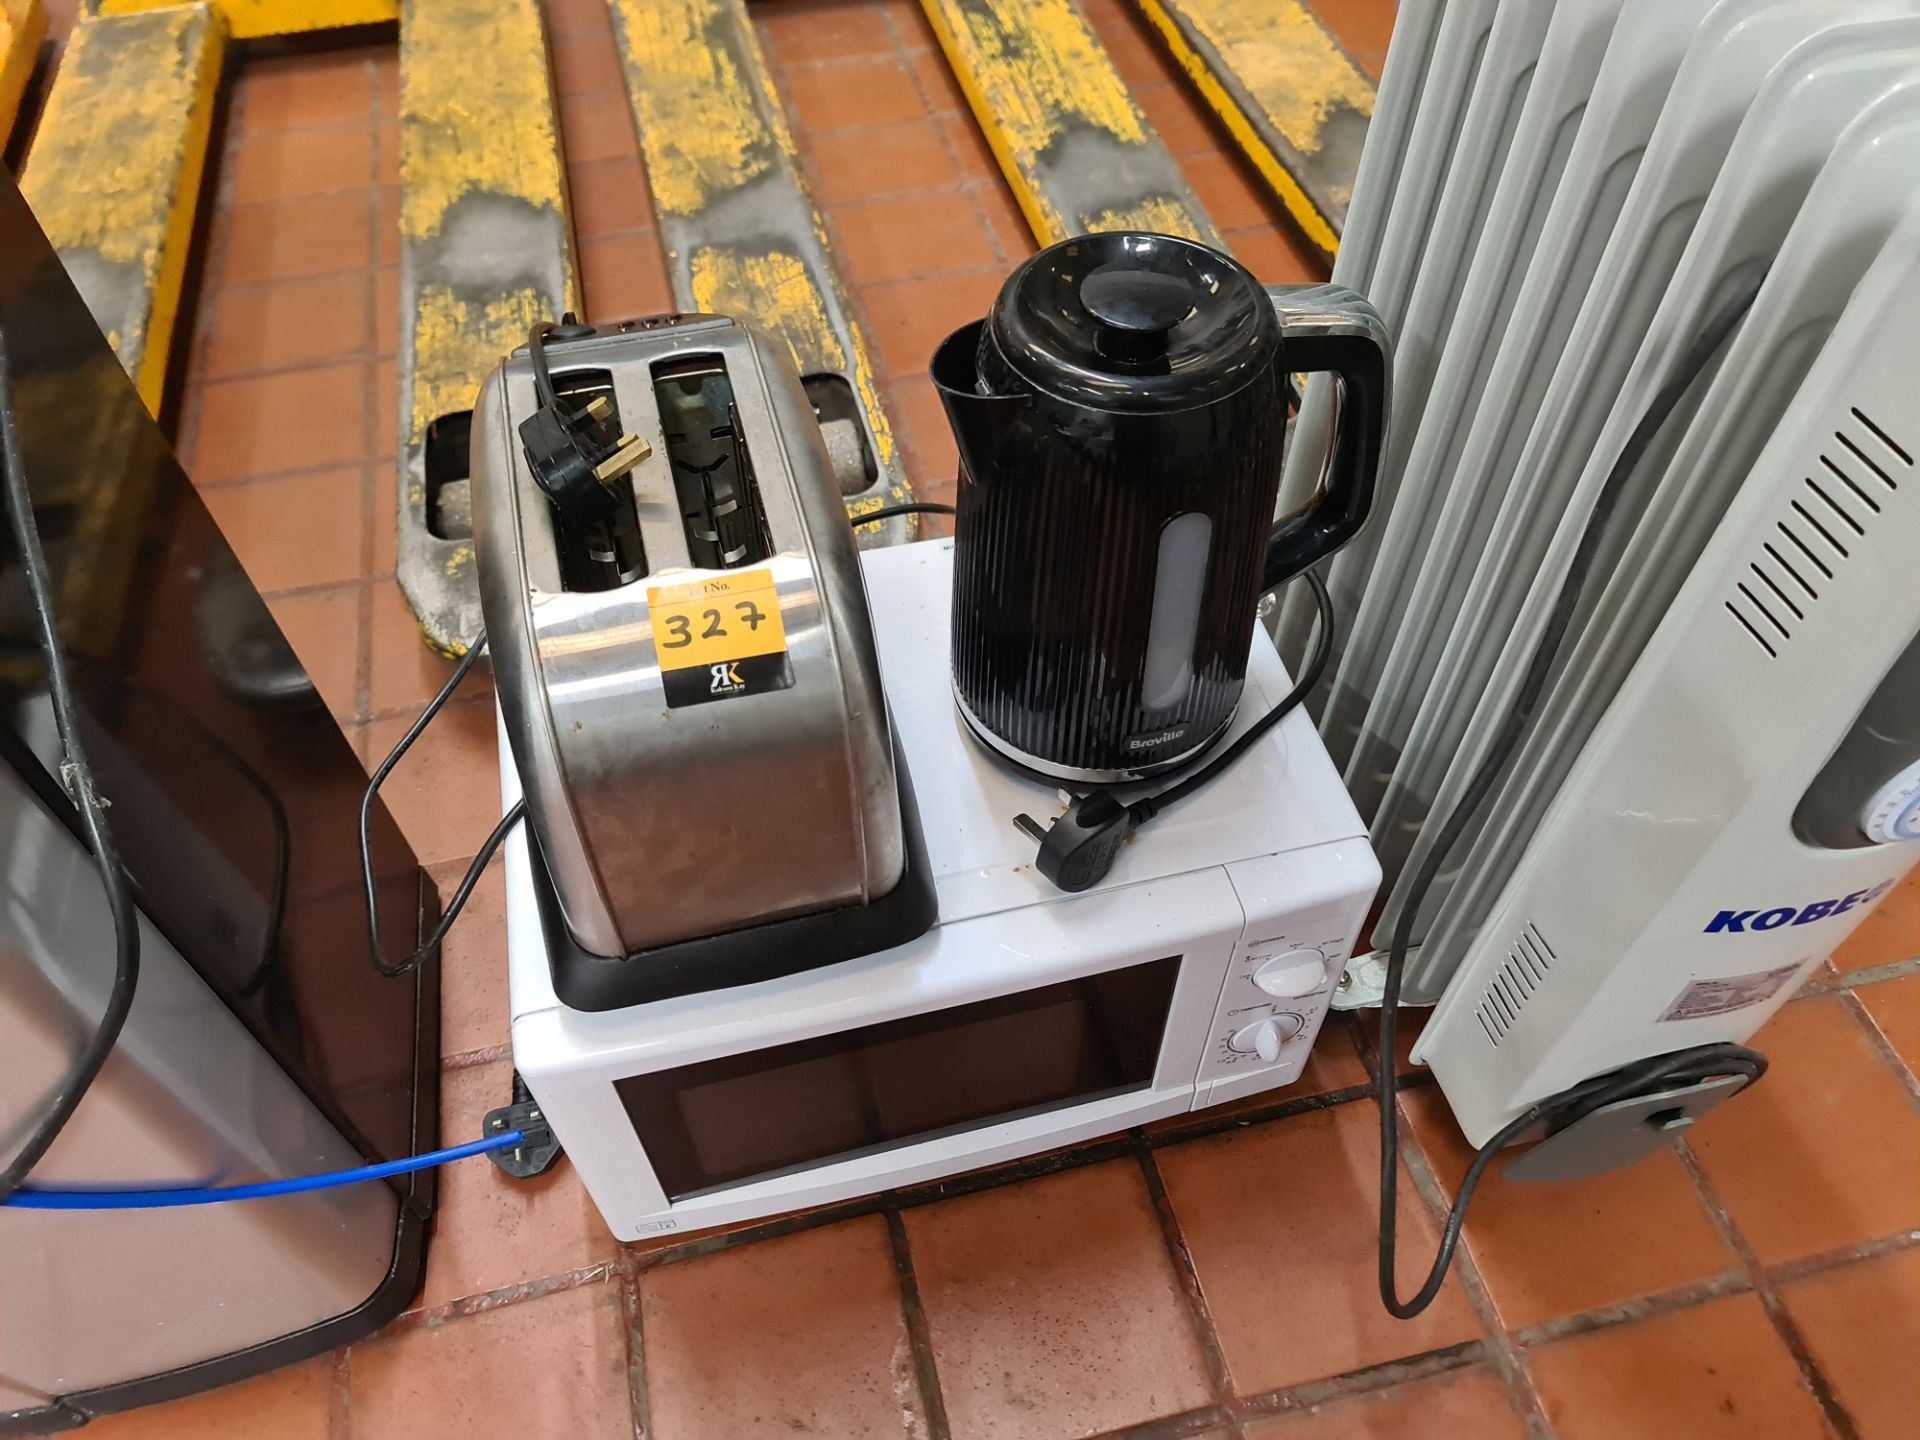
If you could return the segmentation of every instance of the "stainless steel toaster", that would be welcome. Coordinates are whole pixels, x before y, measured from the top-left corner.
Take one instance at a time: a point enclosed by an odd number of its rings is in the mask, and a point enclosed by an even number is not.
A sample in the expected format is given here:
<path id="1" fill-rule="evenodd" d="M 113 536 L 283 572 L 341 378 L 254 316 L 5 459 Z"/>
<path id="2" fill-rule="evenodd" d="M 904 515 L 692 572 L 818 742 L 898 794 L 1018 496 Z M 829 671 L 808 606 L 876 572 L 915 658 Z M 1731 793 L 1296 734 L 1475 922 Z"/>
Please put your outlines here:
<path id="1" fill-rule="evenodd" d="M 858 556 L 821 430 L 785 349 L 741 322 L 709 316 L 670 316 L 597 328 L 569 325 L 551 331 L 542 348 L 554 401 L 621 434 L 626 471 L 606 484 L 599 512 L 583 517 L 536 483 L 521 428 L 542 407 L 528 350 L 511 354 L 483 386 L 473 413 L 470 447 L 474 533 L 482 601 L 500 706 L 546 883 L 577 964 L 555 967 L 563 1001 L 595 1009 L 792 971 L 909 939 L 932 923 L 931 882 L 911 864 L 919 835 L 890 731 Z"/>

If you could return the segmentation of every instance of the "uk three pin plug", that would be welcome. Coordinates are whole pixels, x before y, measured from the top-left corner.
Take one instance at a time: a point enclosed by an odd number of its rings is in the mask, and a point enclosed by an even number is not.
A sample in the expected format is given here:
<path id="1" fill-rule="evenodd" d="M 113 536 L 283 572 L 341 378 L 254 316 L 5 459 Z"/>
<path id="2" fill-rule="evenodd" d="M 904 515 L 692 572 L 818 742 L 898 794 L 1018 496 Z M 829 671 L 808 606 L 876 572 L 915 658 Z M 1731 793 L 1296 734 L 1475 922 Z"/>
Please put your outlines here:
<path id="1" fill-rule="evenodd" d="M 1098 885 L 1112 868 L 1120 849 L 1137 827 L 1152 816 L 1150 802 L 1142 801 L 1130 806 L 1123 804 L 1109 792 L 1097 791 L 1073 800 L 1066 812 L 1044 827 L 1025 813 L 1015 817 L 1014 825 L 1040 845 L 1035 864 L 1039 872 L 1064 892 L 1079 893 Z"/>
<path id="2" fill-rule="evenodd" d="M 516 1178 L 532 1178 L 552 1168 L 561 1153 L 561 1147 L 551 1127 L 524 1081 L 516 1070 L 512 1082 L 513 1103 L 487 1112 L 483 1129 L 489 1136 L 518 1129 L 523 1137 L 517 1145 L 488 1152 L 489 1157 L 497 1167 Z"/>

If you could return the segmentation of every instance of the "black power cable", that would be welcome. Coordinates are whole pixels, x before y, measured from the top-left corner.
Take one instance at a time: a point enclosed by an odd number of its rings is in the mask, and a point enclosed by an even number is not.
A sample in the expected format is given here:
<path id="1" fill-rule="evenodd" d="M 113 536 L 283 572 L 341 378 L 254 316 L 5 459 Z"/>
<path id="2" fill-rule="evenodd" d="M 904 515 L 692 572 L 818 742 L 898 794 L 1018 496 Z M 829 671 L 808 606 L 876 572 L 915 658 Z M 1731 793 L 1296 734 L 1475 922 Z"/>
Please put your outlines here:
<path id="1" fill-rule="evenodd" d="M 433 931 L 406 960 L 394 964 L 383 959 L 380 935 L 377 886 L 370 846 L 370 816 L 374 800 L 385 780 L 475 666 L 486 647 L 486 634 L 481 630 L 444 685 L 372 775 L 362 799 L 357 827 L 366 910 L 369 957 L 376 971 L 389 979 L 412 973 L 439 947 L 466 903 L 492 856 L 527 812 L 524 797 L 511 806 L 487 838 L 467 870 Z"/>
<path id="2" fill-rule="evenodd" d="M 54 610 L 51 584 L 26 479 L 4 334 L 0 332 L 0 461 L 11 528 L 20 555 L 46 665 L 49 697 L 63 753 L 61 780 L 78 807 L 84 835 L 105 891 L 114 933 L 115 961 L 113 981 L 98 1025 L 67 1071 L 19 1150 L 0 1174 L 0 1204 L 14 1195 L 66 1126 L 117 1043 L 133 1004 L 139 975 L 138 918 L 79 731 L 78 709 Z"/>
<path id="3" fill-rule="evenodd" d="M 852 518 L 850 523 L 856 527 L 878 523 L 894 517 L 917 514 L 937 514 L 951 516 L 956 514 L 955 507 L 940 502 L 903 502 L 877 508 Z"/>
<path id="4" fill-rule="evenodd" d="M 1438 1294 L 1458 1244 L 1467 1206 L 1484 1170 L 1499 1150 L 1538 1124 L 1553 1129 L 1614 1100 L 1645 1092 L 1651 1085 L 1742 1074 L 1750 1085 L 1765 1070 L 1765 1057 L 1737 1045 L 1713 1045 L 1637 1062 L 1536 1103 L 1500 1130 L 1476 1154 L 1449 1211 L 1435 1260 L 1423 1285 L 1409 1301 L 1399 1300 L 1396 1279 L 1398 1136 L 1394 1099 L 1398 1010 L 1407 955 L 1412 946 L 1419 908 L 1478 807 L 1483 803 L 1521 741 L 1552 670 L 1607 527 L 1631 477 L 1667 420 L 1752 304 L 1761 282 L 1755 282 L 1718 311 L 1706 324 L 1647 407 L 1604 481 L 1508 715 L 1407 891 L 1389 949 L 1381 1011 L 1376 1086 L 1381 1132 L 1379 1290 L 1387 1311 L 1404 1320 L 1420 1314 Z"/>

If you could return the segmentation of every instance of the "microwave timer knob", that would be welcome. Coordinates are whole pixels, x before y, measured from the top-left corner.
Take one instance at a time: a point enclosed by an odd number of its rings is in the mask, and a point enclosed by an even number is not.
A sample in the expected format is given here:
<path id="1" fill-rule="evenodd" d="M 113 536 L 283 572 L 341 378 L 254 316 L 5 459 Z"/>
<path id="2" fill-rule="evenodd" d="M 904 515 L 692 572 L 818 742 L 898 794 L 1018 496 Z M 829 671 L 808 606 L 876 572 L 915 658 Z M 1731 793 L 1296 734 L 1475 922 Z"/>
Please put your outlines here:
<path id="1" fill-rule="evenodd" d="M 1255 987 L 1265 994 L 1278 998 L 1297 998 L 1312 994 L 1324 985 L 1327 975 L 1327 958 L 1321 949 L 1307 948 L 1269 959 L 1256 968 L 1250 977 Z"/>
<path id="2" fill-rule="evenodd" d="M 1270 1063 L 1278 1059 L 1282 1045 L 1301 1032 L 1305 1022 L 1301 1016 L 1290 1013 L 1280 1013 L 1252 1023 L 1233 1032 L 1227 1039 L 1228 1048 L 1236 1052 L 1257 1054 L 1262 1061 Z"/>

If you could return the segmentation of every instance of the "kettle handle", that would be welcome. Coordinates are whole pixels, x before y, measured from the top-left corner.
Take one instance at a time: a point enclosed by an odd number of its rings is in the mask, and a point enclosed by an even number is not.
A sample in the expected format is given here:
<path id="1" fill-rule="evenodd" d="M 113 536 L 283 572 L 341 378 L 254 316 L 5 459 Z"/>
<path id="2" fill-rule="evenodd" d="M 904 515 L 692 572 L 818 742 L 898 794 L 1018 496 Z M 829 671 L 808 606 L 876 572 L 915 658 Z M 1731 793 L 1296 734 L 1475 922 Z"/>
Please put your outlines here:
<path id="1" fill-rule="evenodd" d="M 1310 505 L 1290 516 L 1272 531 L 1266 549 L 1262 588 L 1270 591 L 1348 543 L 1364 525 L 1372 508 L 1378 468 L 1384 451 L 1391 379 L 1391 341 L 1383 320 L 1368 301 L 1343 285 L 1267 286 L 1281 323 L 1284 361 L 1292 372 L 1331 372 L 1339 382 L 1337 426 L 1324 484 Z"/>

